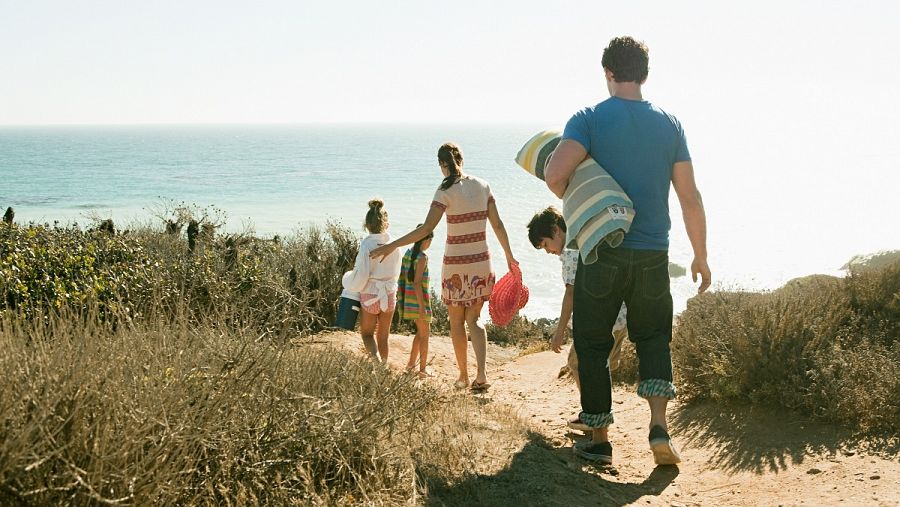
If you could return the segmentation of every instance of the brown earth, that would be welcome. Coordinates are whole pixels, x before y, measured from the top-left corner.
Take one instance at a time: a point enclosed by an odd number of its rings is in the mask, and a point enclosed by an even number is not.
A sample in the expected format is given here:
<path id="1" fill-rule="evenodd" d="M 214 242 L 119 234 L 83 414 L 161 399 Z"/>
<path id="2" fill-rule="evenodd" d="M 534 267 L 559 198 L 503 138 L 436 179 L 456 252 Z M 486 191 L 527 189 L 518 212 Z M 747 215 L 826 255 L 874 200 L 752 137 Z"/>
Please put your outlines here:
<path id="1" fill-rule="evenodd" d="M 897 438 L 859 440 L 846 430 L 812 421 L 790 412 L 757 407 L 731 407 L 714 404 L 670 405 L 670 432 L 683 457 L 680 466 L 655 466 L 647 441 L 649 410 L 632 388 L 616 387 L 614 395 L 615 424 L 609 431 L 614 450 L 614 466 L 596 466 L 572 454 L 572 441 L 586 437 L 565 427 L 565 420 L 573 416 L 579 405 L 577 390 L 569 377 L 558 378 L 566 356 L 547 351 L 522 356 L 521 350 L 488 344 L 488 380 L 492 385 L 488 393 L 473 395 L 482 403 L 498 403 L 513 407 L 530 429 L 517 437 L 521 445 L 495 473 L 478 475 L 430 493 L 425 502 L 434 505 L 774 505 L 900 505 L 900 445 Z M 452 346 L 448 337 L 431 337 L 429 356 L 434 377 L 427 380 L 450 388 L 457 375 Z M 391 335 L 389 363 L 400 370 L 406 364 L 411 337 Z M 324 335 L 322 340 L 362 352 L 359 334 L 337 333 Z M 470 375 L 474 375 L 474 356 L 470 348 Z"/>

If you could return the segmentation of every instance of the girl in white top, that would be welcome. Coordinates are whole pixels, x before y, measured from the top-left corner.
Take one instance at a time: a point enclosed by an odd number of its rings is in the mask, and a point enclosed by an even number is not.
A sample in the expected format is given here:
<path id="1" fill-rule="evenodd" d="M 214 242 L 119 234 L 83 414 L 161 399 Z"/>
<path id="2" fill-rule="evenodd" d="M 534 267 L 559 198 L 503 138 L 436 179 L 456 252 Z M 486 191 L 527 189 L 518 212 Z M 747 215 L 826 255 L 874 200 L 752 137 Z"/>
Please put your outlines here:
<path id="1" fill-rule="evenodd" d="M 380 261 L 370 258 L 370 252 L 378 247 L 391 241 L 390 235 L 386 232 L 389 226 L 388 218 L 382 199 L 369 200 L 369 210 L 366 215 L 365 227 L 370 234 L 361 243 L 353 271 L 343 274 L 342 284 L 346 291 L 360 293 L 359 299 L 363 310 L 360 314 L 360 331 L 365 348 L 373 358 L 386 362 L 388 358 L 388 339 L 392 318 L 396 304 L 397 282 L 401 268 L 401 259 L 399 250 L 395 249 Z M 377 344 L 375 335 L 377 327 Z"/>

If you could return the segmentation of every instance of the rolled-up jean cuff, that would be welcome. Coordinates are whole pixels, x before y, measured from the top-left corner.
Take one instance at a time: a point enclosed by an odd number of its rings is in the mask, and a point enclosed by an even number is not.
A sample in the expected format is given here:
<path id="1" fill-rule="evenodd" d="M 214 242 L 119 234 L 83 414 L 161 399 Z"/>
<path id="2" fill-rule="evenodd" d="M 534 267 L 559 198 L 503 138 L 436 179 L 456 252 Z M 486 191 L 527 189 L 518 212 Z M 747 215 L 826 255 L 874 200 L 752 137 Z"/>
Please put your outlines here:
<path id="1" fill-rule="evenodd" d="M 637 389 L 637 395 L 643 398 L 656 397 L 663 397 L 670 400 L 675 398 L 676 394 L 676 390 L 674 384 L 670 381 L 663 379 L 647 379 L 640 382 Z"/>
<path id="2" fill-rule="evenodd" d="M 603 428 L 612 425 L 614 421 L 612 412 L 596 414 L 590 414 L 582 411 L 579 415 L 580 420 L 589 427 L 594 428 Z"/>

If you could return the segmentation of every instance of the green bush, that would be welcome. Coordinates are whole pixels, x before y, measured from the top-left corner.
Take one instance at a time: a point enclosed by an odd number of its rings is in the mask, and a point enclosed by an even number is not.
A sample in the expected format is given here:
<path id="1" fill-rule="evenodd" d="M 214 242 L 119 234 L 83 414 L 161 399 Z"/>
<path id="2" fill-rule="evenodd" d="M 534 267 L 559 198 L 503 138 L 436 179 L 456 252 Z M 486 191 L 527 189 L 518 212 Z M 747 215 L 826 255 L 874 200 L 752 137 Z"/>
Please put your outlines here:
<path id="1" fill-rule="evenodd" d="M 140 244 L 131 238 L 103 233 L 82 231 L 76 227 L 51 227 L 36 225 L 24 227 L 5 225 L 0 227 L 0 292 L 3 296 L 0 307 L 32 317 L 46 309 L 59 309 L 63 307 L 84 308 L 96 302 L 103 308 L 118 304 L 129 310 L 137 306 L 146 305 L 151 295 L 151 273 L 153 261 Z"/>
<path id="2" fill-rule="evenodd" d="M 853 272 L 845 279 L 823 276 L 813 276 L 791 281 L 780 289 L 769 293 L 728 292 L 709 293 L 690 299 L 687 309 L 679 317 L 673 344 L 673 361 L 682 393 L 689 398 L 729 399 L 783 406 L 865 430 L 896 430 L 900 427 L 900 345 L 897 341 L 900 323 L 900 262 L 881 269 Z"/>

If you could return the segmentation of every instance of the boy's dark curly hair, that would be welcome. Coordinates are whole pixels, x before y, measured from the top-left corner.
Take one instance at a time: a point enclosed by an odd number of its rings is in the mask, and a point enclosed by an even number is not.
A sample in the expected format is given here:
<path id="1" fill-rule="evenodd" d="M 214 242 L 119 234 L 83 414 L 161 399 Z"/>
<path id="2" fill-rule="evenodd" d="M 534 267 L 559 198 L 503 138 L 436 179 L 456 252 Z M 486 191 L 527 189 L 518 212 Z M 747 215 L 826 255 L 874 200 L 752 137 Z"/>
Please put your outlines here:
<path id="1" fill-rule="evenodd" d="M 648 76 L 649 50 L 645 44 L 629 36 L 613 38 L 603 52 L 602 61 L 602 66 L 611 71 L 616 82 L 632 82 L 643 83 Z"/>
<path id="2" fill-rule="evenodd" d="M 566 224 L 563 216 L 557 208 L 550 206 L 540 212 L 536 213 L 527 225 L 529 240 L 535 248 L 540 248 L 540 244 L 543 238 L 553 238 L 553 225 L 556 225 L 564 234 L 566 231 Z"/>

